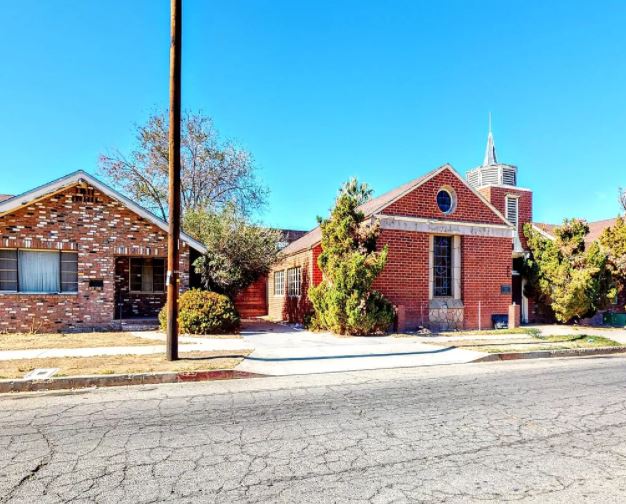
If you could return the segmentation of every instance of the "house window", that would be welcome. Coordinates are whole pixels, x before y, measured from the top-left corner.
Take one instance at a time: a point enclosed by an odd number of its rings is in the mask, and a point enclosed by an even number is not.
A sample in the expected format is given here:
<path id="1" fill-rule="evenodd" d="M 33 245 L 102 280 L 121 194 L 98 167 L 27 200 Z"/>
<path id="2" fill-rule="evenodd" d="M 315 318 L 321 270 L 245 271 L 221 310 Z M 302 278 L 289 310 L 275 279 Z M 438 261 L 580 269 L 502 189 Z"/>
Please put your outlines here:
<path id="1" fill-rule="evenodd" d="M 131 292 L 149 293 L 160 293 L 164 292 L 165 284 L 165 260 L 160 258 L 130 258 L 130 288 Z"/>
<path id="2" fill-rule="evenodd" d="M 58 293 L 65 292 L 74 293 L 78 291 L 78 254 L 73 252 L 19 250 L 0 250 L 0 291 L 11 292 L 38 293 Z"/>
<path id="3" fill-rule="evenodd" d="M 78 292 L 78 254 L 71 252 L 61 252 L 60 272 L 61 292 L 67 292 L 74 293 Z"/>
<path id="4" fill-rule="evenodd" d="M 274 273 L 274 295 L 283 296 L 285 292 L 285 271 L 278 271 Z"/>
<path id="5" fill-rule="evenodd" d="M 302 268 L 298 267 L 287 269 L 287 292 L 288 296 L 299 296 L 301 293 L 301 269 Z"/>
<path id="6" fill-rule="evenodd" d="M 519 201 L 517 197 L 513 196 L 506 196 L 506 217 L 509 222 L 514 225 L 517 230 L 518 227 L 518 203 Z"/>
<path id="7" fill-rule="evenodd" d="M 18 283 L 17 250 L 0 250 L 0 291 L 12 291 L 14 292 L 18 290 Z"/>
<path id="8" fill-rule="evenodd" d="M 452 290 L 452 237 L 448 236 L 434 236 L 433 261 L 433 297 L 451 297 L 453 293 Z"/>

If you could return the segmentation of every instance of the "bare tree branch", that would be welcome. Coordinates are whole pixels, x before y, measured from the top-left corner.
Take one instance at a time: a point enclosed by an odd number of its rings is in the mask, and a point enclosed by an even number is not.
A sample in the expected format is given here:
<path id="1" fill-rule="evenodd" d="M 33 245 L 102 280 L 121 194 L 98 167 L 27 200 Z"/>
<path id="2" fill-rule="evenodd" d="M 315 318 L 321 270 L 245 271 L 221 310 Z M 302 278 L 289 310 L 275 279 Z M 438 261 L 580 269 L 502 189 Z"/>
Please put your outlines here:
<path id="1" fill-rule="evenodd" d="M 231 204 L 244 215 L 248 215 L 265 205 L 268 193 L 267 189 L 259 183 L 255 175 L 255 168 L 252 155 L 228 141 L 221 139 L 210 118 L 199 113 L 187 112 L 183 115 L 181 129 L 181 202 L 184 214 L 191 210 L 218 211 Z M 168 166 L 169 158 L 167 118 L 165 114 L 154 114 L 145 123 L 136 127 L 136 147 L 126 156 L 118 151 L 100 157 L 100 172 L 131 198 L 167 220 L 168 212 Z"/>

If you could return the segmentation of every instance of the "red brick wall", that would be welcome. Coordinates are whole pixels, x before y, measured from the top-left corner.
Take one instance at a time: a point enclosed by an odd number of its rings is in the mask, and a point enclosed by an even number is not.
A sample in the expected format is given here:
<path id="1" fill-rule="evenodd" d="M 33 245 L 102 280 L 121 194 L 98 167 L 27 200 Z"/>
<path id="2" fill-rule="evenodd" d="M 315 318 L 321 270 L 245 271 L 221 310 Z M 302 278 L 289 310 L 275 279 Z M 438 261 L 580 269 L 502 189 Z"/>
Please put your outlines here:
<path id="1" fill-rule="evenodd" d="M 445 170 L 386 208 L 381 212 L 388 215 L 411 216 L 425 218 L 447 219 L 453 221 L 499 224 L 505 224 L 482 200 L 450 171 Z M 455 212 L 445 216 L 439 209 L 436 203 L 436 195 L 444 184 L 450 186 L 455 190 L 457 198 L 457 206 Z"/>
<path id="2" fill-rule="evenodd" d="M 298 266 L 302 268 L 302 279 L 307 281 L 310 286 L 315 276 L 315 270 L 313 264 L 313 258 L 314 254 L 313 250 L 306 250 L 299 253 L 283 258 L 278 264 L 273 267 L 268 279 L 268 314 L 271 319 L 276 320 L 285 320 L 286 316 L 286 295 L 274 295 L 274 272 L 279 271 L 285 271 L 285 293 L 287 289 L 287 269 Z M 310 274 L 313 270 L 313 275 Z"/>
<path id="3" fill-rule="evenodd" d="M 511 286 L 511 241 L 506 238 L 492 238 L 469 236 L 461 236 L 461 279 L 462 299 L 464 307 L 464 328 L 475 329 L 479 327 L 478 315 L 480 302 L 481 321 L 480 326 L 484 328 L 491 328 L 491 316 L 495 314 L 507 314 L 511 299 L 511 294 L 501 294 L 501 285 Z M 390 247 L 387 264 L 373 286 L 382 293 L 395 305 L 404 305 L 406 312 L 406 321 L 409 328 L 429 324 L 429 234 L 391 230 L 382 230 L 377 244 L 380 249 L 386 244 Z"/>
<path id="4" fill-rule="evenodd" d="M 317 286 L 322 282 L 323 278 L 323 274 L 318 264 L 318 258 L 322 251 L 321 243 L 312 248 L 312 272 L 313 270 L 312 279 L 312 285 Z"/>
<path id="5" fill-rule="evenodd" d="M 532 192 L 527 190 L 522 190 L 506 187 L 488 186 L 478 190 L 506 217 L 505 202 L 506 195 L 511 194 L 519 196 L 519 236 L 523 248 L 527 250 L 527 241 L 523 231 L 524 224 L 532 222 Z"/>
<path id="6" fill-rule="evenodd" d="M 267 297 L 267 277 L 264 276 L 260 278 L 237 295 L 235 299 L 235 306 L 242 318 L 250 318 L 264 316 L 268 314 Z"/>
<path id="7" fill-rule="evenodd" d="M 429 234 L 392 230 L 382 230 L 377 243 L 378 248 L 382 249 L 387 244 L 389 248 L 387 263 L 383 271 L 375 281 L 374 288 L 382 293 L 395 305 L 405 305 L 407 326 L 427 325 L 429 312 Z"/>
<path id="8" fill-rule="evenodd" d="M 0 293 L 0 331 L 50 331 L 108 326 L 113 321 L 115 308 L 115 256 L 141 256 L 166 257 L 166 233 L 156 226 L 132 212 L 120 203 L 94 189 L 93 200 L 85 202 L 76 198 L 75 186 L 7 215 L 0 216 L 0 248 L 58 249 L 78 251 L 78 270 L 79 282 L 77 294 L 52 294 L 48 295 Z M 189 248 L 184 242 L 181 246 L 181 290 L 189 286 Z M 104 288 L 89 288 L 89 279 L 100 279 L 104 281 Z"/>
<path id="9" fill-rule="evenodd" d="M 471 236 L 462 236 L 461 240 L 462 256 L 462 296 L 464 303 L 465 315 L 465 329 L 475 329 L 479 327 L 479 302 L 480 304 L 480 325 L 482 329 L 491 328 L 492 323 L 491 316 L 497 314 L 508 315 L 508 306 L 513 302 L 511 293 L 501 294 L 501 286 L 511 286 L 511 240 L 506 238 L 490 238 Z"/>

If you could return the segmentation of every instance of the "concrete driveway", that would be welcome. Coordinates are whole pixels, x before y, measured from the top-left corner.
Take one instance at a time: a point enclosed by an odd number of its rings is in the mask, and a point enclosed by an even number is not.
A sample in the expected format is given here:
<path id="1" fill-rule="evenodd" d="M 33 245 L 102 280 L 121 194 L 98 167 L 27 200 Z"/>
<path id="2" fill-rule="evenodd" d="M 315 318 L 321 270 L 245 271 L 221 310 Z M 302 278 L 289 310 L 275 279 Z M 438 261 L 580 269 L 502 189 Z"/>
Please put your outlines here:
<path id="1" fill-rule="evenodd" d="M 484 353 L 461 349 L 445 345 L 437 346 L 423 343 L 423 338 L 416 337 L 396 338 L 387 336 L 377 337 L 341 337 L 328 333 L 319 333 L 295 329 L 289 326 L 262 322 L 245 322 L 240 335 L 255 349 L 237 368 L 238 370 L 268 375 L 293 375 L 389 368 L 395 368 L 466 363 L 486 355 Z"/>

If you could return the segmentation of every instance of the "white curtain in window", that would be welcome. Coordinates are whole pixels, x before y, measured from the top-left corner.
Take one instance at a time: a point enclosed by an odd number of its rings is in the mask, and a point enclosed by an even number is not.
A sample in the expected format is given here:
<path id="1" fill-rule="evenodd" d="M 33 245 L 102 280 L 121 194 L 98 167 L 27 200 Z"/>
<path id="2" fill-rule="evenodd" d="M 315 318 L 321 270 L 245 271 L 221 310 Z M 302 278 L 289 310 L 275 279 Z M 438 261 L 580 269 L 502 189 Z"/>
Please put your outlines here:
<path id="1" fill-rule="evenodd" d="M 56 293 L 60 292 L 60 267 L 59 252 L 24 251 L 20 250 L 18 263 L 19 289 L 22 292 L 35 292 Z"/>

